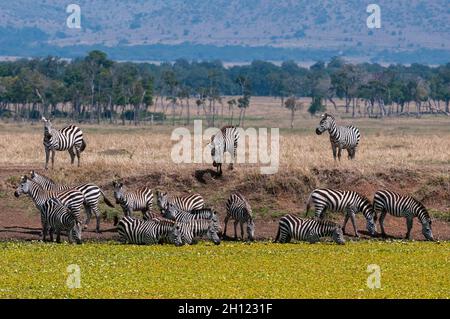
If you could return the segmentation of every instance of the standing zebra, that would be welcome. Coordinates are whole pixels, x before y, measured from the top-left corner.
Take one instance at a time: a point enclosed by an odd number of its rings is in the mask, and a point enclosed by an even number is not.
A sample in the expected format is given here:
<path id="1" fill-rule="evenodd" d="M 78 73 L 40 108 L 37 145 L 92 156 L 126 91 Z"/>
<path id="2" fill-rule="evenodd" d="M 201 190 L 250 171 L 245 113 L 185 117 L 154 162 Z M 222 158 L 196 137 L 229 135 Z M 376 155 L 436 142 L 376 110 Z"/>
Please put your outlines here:
<path id="1" fill-rule="evenodd" d="M 202 219 L 208 219 L 217 218 L 217 213 L 211 209 L 205 208 L 189 212 L 181 210 L 173 204 L 169 203 L 167 207 L 162 211 L 163 217 L 172 220 L 179 222 L 189 222 L 193 220 Z"/>
<path id="2" fill-rule="evenodd" d="M 227 224 L 230 218 L 234 220 L 234 238 L 237 239 L 237 224 L 240 223 L 241 233 L 241 239 L 245 238 L 244 237 L 244 233 L 243 224 L 247 222 L 247 235 L 249 240 L 254 240 L 254 234 L 255 226 L 252 215 L 252 210 L 250 205 L 243 195 L 236 192 L 237 193 L 232 193 L 226 203 L 226 207 L 227 215 L 224 221 L 225 226 L 224 227 L 223 237 L 226 237 Z"/>
<path id="3" fill-rule="evenodd" d="M 286 243 L 290 242 L 292 239 L 305 241 L 309 241 L 311 243 L 317 243 L 321 237 L 331 236 L 334 242 L 341 244 L 345 243 L 341 227 L 335 223 L 327 220 L 322 220 L 306 218 L 300 218 L 293 215 L 289 214 L 282 217 L 279 222 L 279 226 L 275 241 L 275 242 Z"/>
<path id="4" fill-rule="evenodd" d="M 316 129 L 316 134 L 321 135 L 324 131 L 328 130 L 330 136 L 330 140 L 334 158 L 336 161 L 336 152 L 339 160 L 341 159 L 341 152 L 343 148 L 347 150 L 349 159 L 354 159 L 355 157 L 356 149 L 359 143 L 360 139 L 360 133 L 359 129 L 353 126 L 337 126 L 335 119 L 332 115 L 326 113 L 322 115 L 319 125 Z"/>
<path id="5" fill-rule="evenodd" d="M 345 218 L 343 226 L 343 231 L 345 235 L 345 228 L 349 218 L 351 219 L 354 228 L 355 236 L 359 237 L 356 227 L 355 214 L 359 212 L 362 212 L 367 221 L 366 227 L 369 233 L 374 236 L 376 232 L 375 221 L 374 222 L 375 214 L 373 208 L 369 200 L 364 196 L 354 191 L 344 191 L 325 188 L 321 189 L 316 189 L 310 194 L 306 209 L 306 215 L 309 211 L 311 202 L 315 205 L 315 216 L 322 219 L 327 209 L 333 212 L 341 212 L 345 213 Z"/>
<path id="6" fill-rule="evenodd" d="M 97 185 L 90 183 L 85 183 L 74 187 L 72 186 L 60 184 L 55 183 L 53 180 L 43 175 L 39 174 L 33 170 L 31 173 L 31 179 L 35 182 L 39 184 L 42 188 L 48 191 L 57 192 L 65 190 L 75 189 L 79 191 L 83 194 L 84 198 L 84 205 L 87 217 L 84 227 L 85 229 L 89 223 L 93 212 L 96 218 L 96 232 L 100 232 L 100 219 L 99 200 L 101 195 L 105 203 L 110 207 L 115 207 L 108 199 L 103 192 Z"/>
<path id="7" fill-rule="evenodd" d="M 45 169 L 48 169 L 48 164 L 50 153 L 51 151 L 52 170 L 54 166 L 54 161 L 55 151 L 68 151 L 70 155 L 71 159 L 71 164 L 73 164 L 76 156 L 78 162 L 78 166 L 80 166 L 80 154 L 86 149 L 86 144 L 83 138 L 83 134 L 81 129 L 77 126 L 71 125 L 59 130 L 53 128 L 50 120 L 48 120 L 44 117 L 41 117 L 45 124 L 44 127 L 44 136 L 43 143 L 44 145 L 46 158 Z"/>
<path id="8" fill-rule="evenodd" d="M 224 159 L 224 155 L 227 151 L 231 155 L 232 159 L 228 169 L 233 169 L 233 164 L 236 158 L 237 152 L 238 141 L 240 136 L 239 129 L 234 126 L 223 126 L 221 130 L 212 136 L 209 144 L 208 144 L 211 149 L 211 156 L 213 160 L 213 166 L 216 167 L 217 173 L 218 175 L 222 175 L 222 164 Z"/>
<path id="9" fill-rule="evenodd" d="M 169 203 L 173 205 L 181 210 L 189 212 L 193 210 L 197 210 L 204 207 L 204 200 L 200 194 L 194 194 L 183 196 L 173 197 L 169 197 L 167 193 L 157 191 L 157 204 L 159 208 L 163 211 L 163 210 L 167 209 Z"/>
<path id="10" fill-rule="evenodd" d="M 196 238 L 200 238 L 206 235 L 208 239 L 214 242 L 214 244 L 219 245 L 221 241 L 218 234 L 220 230 L 218 226 L 218 221 L 216 216 L 210 219 L 197 219 L 186 222 L 178 222 L 177 220 L 177 225 L 179 225 L 182 236 L 184 242 L 191 245 L 197 243 Z"/>
<path id="11" fill-rule="evenodd" d="M 153 194 L 151 189 L 147 187 L 143 187 L 138 189 L 134 191 L 125 191 L 123 188 L 123 183 L 114 181 L 113 183 L 114 191 L 114 196 L 118 205 L 119 203 L 123 210 L 125 216 L 130 216 L 132 212 L 140 210 L 143 215 L 143 219 L 146 220 L 150 219 L 152 216 L 151 214 L 153 202 Z"/>
<path id="12" fill-rule="evenodd" d="M 183 244 L 179 226 L 175 222 L 167 220 L 149 220 L 145 221 L 140 219 L 136 219 L 130 216 L 124 216 L 119 222 L 117 227 L 120 238 L 121 241 L 125 243 L 138 244 L 157 244 L 162 241 L 167 240 L 177 246 L 179 246 Z"/>
<path id="13" fill-rule="evenodd" d="M 48 199 L 53 198 L 57 199 L 65 206 L 70 210 L 73 215 L 77 217 L 78 220 L 81 224 L 81 218 L 80 214 L 81 208 L 83 204 L 84 198 L 83 194 L 77 189 L 73 189 L 62 191 L 48 191 L 44 189 L 37 183 L 30 179 L 26 176 L 22 176 L 18 187 L 14 193 L 15 197 L 19 197 L 22 194 L 27 194 L 33 201 L 38 209 L 42 214 L 42 206 Z"/>
<path id="14" fill-rule="evenodd" d="M 431 225 L 432 223 L 431 219 L 427 210 L 422 203 L 410 196 L 403 196 L 394 192 L 386 190 L 380 190 L 375 193 L 373 205 L 375 213 L 375 220 L 377 216 L 376 213 L 381 213 L 379 221 L 381 229 L 382 236 L 386 236 L 384 225 L 384 220 L 387 213 L 388 213 L 396 217 L 405 217 L 407 222 L 407 232 L 405 238 L 410 240 L 411 236 L 411 231 L 413 224 L 413 218 L 417 217 L 422 225 L 422 233 L 427 240 L 434 241 Z"/>
<path id="15" fill-rule="evenodd" d="M 60 237 L 62 231 L 66 231 L 68 236 L 69 244 L 76 240 L 77 244 L 81 244 L 81 234 L 82 226 L 78 216 L 75 215 L 57 199 L 49 198 L 41 205 L 41 221 L 42 225 L 43 241 L 46 241 L 47 232 L 50 231 L 50 241 L 53 241 L 53 232 L 56 232 L 57 237 L 56 240 L 59 244 L 61 242 Z"/>

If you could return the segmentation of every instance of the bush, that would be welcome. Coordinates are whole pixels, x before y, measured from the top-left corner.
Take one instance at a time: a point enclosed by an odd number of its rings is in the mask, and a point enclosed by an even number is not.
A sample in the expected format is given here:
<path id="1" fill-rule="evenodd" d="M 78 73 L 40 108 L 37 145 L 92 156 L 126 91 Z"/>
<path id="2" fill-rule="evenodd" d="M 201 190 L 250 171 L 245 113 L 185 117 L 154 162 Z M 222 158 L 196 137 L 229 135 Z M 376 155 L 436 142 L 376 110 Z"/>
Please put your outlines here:
<path id="1" fill-rule="evenodd" d="M 314 115 L 318 112 L 322 112 L 325 111 L 325 106 L 321 103 L 321 99 L 313 99 L 313 101 L 308 109 L 308 112 L 313 115 Z"/>

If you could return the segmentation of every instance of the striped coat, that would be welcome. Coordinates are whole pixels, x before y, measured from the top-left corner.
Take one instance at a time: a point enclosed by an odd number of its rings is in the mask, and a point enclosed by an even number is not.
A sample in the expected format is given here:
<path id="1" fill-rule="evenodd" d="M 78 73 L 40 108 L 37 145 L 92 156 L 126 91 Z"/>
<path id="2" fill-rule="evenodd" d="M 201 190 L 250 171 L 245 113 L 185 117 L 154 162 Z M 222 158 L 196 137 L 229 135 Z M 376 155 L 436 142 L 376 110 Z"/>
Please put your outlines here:
<path id="1" fill-rule="evenodd" d="M 133 211 L 141 211 L 143 215 L 143 219 L 147 220 L 154 216 L 152 216 L 153 196 L 152 190 L 147 187 L 142 187 L 133 191 L 125 191 L 123 188 L 123 183 L 113 181 L 114 192 L 114 196 L 118 205 L 119 203 L 123 210 L 125 216 L 130 216 Z"/>
<path id="2" fill-rule="evenodd" d="M 234 220 L 234 237 L 237 238 L 237 224 L 240 223 L 241 233 L 241 239 L 245 238 L 244 237 L 244 233 L 243 224 L 246 223 L 247 225 L 247 235 L 250 240 L 254 240 L 254 236 L 255 226 L 251 206 L 242 194 L 237 192 L 231 194 L 226 203 L 226 207 L 227 215 L 224 221 L 225 226 L 224 227 L 223 237 L 226 237 L 227 226 L 229 219 Z"/>
<path id="3" fill-rule="evenodd" d="M 157 204 L 161 211 L 166 210 L 169 204 L 173 205 L 177 208 L 184 211 L 189 212 L 195 210 L 202 209 L 204 206 L 204 200 L 200 194 L 193 194 L 182 196 L 169 197 L 169 195 L 165 192 L 161 192 L 157 191 Z"/>
<path id="4" fill-rule="evenodd" d="M 222 175 L 222 163 L 224 163 L 224 157 L 225 153 L 230 153 L 232 160 L 228 168 L 233 169 L 233 164 L 236 158 L 237 154 L 237 148 L 240 135 L 239 128 L 232 126 L 223 126 L 221 130 L 212 136 L 209 144 L 208 144 L 211 149 L 211 155 L 213 162 L 213 166 L 216 167 L 217 173 L 218 175 Z"/>

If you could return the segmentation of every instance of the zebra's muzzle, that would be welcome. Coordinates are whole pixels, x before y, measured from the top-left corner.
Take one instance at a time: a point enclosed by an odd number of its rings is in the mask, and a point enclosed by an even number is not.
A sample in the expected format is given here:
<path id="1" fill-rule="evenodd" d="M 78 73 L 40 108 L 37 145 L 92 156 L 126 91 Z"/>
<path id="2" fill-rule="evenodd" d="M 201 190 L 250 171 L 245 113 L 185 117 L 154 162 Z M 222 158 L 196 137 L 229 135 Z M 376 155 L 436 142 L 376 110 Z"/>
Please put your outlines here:
<path id="1" fill-rule="evenodd" d="M 20 193 L 16 191 L 15 190 L 14 195 L 17 199 L 20 195 Z"/>
<path id="2" fill-rule="evenodd" d="M 317 135 L 321 135 L 323 132 L 318 129 L 317 127 L 316 129 L 316 133 Z"/>

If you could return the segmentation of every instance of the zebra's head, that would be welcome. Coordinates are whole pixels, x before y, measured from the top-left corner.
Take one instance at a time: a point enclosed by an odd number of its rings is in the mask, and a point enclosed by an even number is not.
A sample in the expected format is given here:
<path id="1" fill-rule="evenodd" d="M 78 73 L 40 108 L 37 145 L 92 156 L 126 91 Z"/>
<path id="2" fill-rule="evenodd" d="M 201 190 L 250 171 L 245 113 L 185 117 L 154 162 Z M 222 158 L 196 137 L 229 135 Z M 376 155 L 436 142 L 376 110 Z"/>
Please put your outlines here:
<path id="1" fill-rule="evenodd" d="M 254 241 L 255 237 L 254 238 L 255 229 L 255 225 L 253 219 L 252 219 L 247 222 L 247 232 L 248 238 L 250 241 Z"/>
<path id="2" fill-rule="evenodd" d="M 117 204 L 120 204 L 122 200 L 124 195 L 123 184 L 124 183 L 113 181 L 114 195 Z"/>
<path id="3" fill-rule="evenodd" d="M 332 237 L 333 241 L 337 243 L 338 244 L 345 244 L 345 241 L 343 231 L 341 227 L 340 226 L 336 226 L 338 227 L 335 227 L 332 233 Z"/>
<path id="4" fill-rule="evenodd" d="M 361 196 L 360 202 L 359 206 L 357 210 L 360 210 L 363 214 L 366 219 L 366 228 L 369 233 L 372 237 L 376 235 L 376 214 L 372 204 L 371 203 L 369 199 L 363 196 Z"/>
<path id="5" fill-rule="evenodd" d="M 316 133 L 317 135 L 321 135 L 324 132 L 330 129 L 335 121 L 334 117 L 332 115 L 325 113 L 321 116 L 321 120 L 319 124 L 316 129 Z"/>
<path id="6" fill-rule="evenodd" d="M 74 237 L 77 244 L 81 244 L 82 243 L 81 239 L 82 229 L 83 227 L 81 222 L 77 221 L 71 231 L 72 233 L 73 239 Z"/>
<path id="7" fill-rule="evenodd" d="M 166 209 L 167 211 L 168 201 L 168 194 L 165 192 L 163 192 L 157 191 L 157 204 L 163 214 Z"/>
<path id="8" fill-rule="evenodd" d="M 14 196 L 17 197 L 18 197 L 22 194 L 28 194 L 30 190 L 30 182 L 27 176 L 25 175 L 21 177 L 20 183 L 15 192 L 14 191 Z"/>
<path id="9" fill-rule="evenodd" d="M 51 119 L 47 119 L 44 117 L 42 117 L 42 121 L 44 122 L 44 135 L 48 136 L 49 137 L 51 136 L 50 132 L 52 128 L 52 124 L 50 120 Z"/>
<path id="10" fill-rule="evenodd" d="M 172 220 L 176 220 L 176 216 L 177 208 L 172 204 L 167 202 L 164 206 L 161 211 L 163 215 L 163 217 Z"/>
<path id="11" fill-rule="evenodd" d="M 169 240 L 177 246 L 182 246 L 183 244 L 182 233 L 180 228 L 178 225 L 174 224 L 169 234 Z"/>
<path id="12" fill-rule="evenodd" d="M 214 242 L 215 245 L 219 245 L 221 242 L 220 238 L 218 234 L 219 231 L 218 222 L 213 219 L 215 218 L 212 218 L 208 227 L 207 235 L 208 239 L 209 239 Z"/>
<path id="13" fill-rule="evenodd" d="M 432 232 L 432 223 L 431 218 L 426 219 L 428 220 L 422 222 L 422 233 L 426 239 L 430 241 L 434 241 L 434 238 Z"/>

